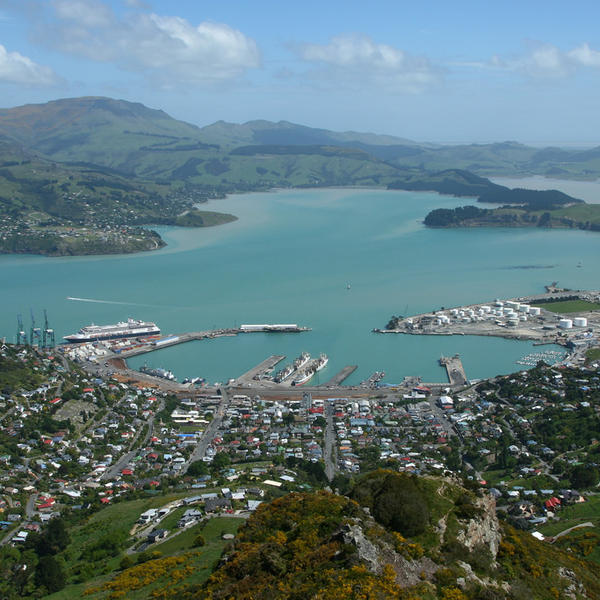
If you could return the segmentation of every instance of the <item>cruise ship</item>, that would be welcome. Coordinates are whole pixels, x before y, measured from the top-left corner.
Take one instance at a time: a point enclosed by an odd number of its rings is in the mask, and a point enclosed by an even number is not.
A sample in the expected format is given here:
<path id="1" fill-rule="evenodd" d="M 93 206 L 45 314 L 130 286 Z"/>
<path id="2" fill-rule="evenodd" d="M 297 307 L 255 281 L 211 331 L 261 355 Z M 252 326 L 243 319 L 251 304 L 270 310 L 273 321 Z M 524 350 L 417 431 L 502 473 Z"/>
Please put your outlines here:
<path id="1" fill-rule="evenodd" d="M 116 324 L 99 326 L 94 324 L 81 328 L 78 333 L 64 336 L 65 341 L 72 343 L 80 343 L 92 341 L 106 340 L 122 338 L 154 335 L 160 333 L 160 329 L 152 322 L 146 322 L 129 318 L 126 322 L 120 322 Z"/>

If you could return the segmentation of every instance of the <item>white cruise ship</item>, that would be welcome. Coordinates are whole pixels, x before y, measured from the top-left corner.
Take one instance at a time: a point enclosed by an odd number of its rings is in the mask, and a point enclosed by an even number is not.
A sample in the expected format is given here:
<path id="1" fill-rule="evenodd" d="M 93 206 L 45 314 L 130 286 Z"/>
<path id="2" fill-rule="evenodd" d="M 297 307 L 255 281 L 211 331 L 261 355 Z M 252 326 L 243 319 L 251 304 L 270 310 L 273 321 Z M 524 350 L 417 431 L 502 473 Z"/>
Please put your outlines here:
<path id="1" fill-rule="evenodd" d="M 133 337 L 154 335 L 160 333 L 160 329 L 152 322 L 146 322 L 129 318 L 126 322 L 120 322 L 116 324 L 99 326 L 94 324 L 81 328 L 78 333 L 64 336 L 65 340 L 71 343 L 80 343 L 92 341 L 105 340 L 129 337 Z"/>

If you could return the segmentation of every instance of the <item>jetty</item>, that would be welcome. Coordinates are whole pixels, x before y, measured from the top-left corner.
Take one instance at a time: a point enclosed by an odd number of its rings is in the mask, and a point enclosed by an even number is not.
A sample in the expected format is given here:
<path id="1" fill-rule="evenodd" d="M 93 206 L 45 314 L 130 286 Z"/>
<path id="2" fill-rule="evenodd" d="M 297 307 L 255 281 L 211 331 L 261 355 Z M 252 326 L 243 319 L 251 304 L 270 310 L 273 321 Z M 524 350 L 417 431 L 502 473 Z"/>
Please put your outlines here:
<path id="1" fill-rule="evenodd" d="M 442 356 L 439 360 L 440 365 L 445 367 L 449 381 L 452 386 L 457 385 L 466 385 L 468 382 L 461 359 L 458 354 L 457 354 L 452 357 L 446 357 Z"/>
<path id="2" fill-rule="evenodd" d="M 324 384 L 325 387 L 334 387 L 339 385 L 349 377 L 358 367 L 357 365 L 350 365 L 345 367 Z"/>
<path id="3" fill-rule="evenodd" d="M 275 366 L 285 358 L 285 355 L 272 355 L 236 379 L 235 383 L 238 385 L 242 385 L 254 380 L 260 380 L 271 373 Z"/>

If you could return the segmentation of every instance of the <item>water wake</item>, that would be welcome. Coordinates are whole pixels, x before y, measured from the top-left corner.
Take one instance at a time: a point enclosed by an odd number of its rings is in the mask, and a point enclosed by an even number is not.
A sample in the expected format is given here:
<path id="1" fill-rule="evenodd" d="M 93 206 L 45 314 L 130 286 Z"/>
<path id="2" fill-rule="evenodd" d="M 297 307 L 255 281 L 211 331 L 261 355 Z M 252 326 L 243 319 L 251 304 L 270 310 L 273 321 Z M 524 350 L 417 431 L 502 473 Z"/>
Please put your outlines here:
<path id="1" fill-rule="evenodd" d="M 138 303 L 118 301 L 111 301 L 98 299 L 94 299 L 74 297 L 67 297 L 66 299 L 70 301 L 87 302 L 92 303 L 96 303 L 116 305 L 124 305 L 146 307 L 150 307 L 159 308 L 155 305 Z"/>

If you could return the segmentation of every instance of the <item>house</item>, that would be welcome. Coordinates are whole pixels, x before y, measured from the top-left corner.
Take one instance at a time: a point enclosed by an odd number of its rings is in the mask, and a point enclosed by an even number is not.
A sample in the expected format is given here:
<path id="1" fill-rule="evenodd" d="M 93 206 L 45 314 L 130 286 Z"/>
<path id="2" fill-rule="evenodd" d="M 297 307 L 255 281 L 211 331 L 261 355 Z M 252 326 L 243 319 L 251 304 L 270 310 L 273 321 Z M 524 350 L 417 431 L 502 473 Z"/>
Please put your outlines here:
<path id="1" fill-rule="evenodd" d="M 147 537 L 148 544 L 149 543 L 155 543 L 166 538 L 168 534 L 168 530 L 162 529 L 158 529 L 158 530 L 150 532 Z"/>
<path id="2" fill-rule="evenodd" d="M 205 509 L 206 513 L 212 513 L 218 510 L 223 509 L 231 509 L 231 501 L 226 498 L 208 498 L 205 502 Z"/>

